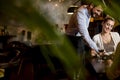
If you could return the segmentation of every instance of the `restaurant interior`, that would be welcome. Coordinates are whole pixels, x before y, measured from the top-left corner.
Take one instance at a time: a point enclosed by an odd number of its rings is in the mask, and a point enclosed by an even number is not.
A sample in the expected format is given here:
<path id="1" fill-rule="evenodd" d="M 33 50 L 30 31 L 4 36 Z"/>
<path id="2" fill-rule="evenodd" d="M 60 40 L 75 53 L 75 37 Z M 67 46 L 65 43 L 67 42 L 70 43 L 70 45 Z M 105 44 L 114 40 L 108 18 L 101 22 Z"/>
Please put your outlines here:
<path id="1" fill-rule="evenodd" d="M 67 39 L 64 35 L 68 26 L 69 20 L 71 16 L 81 3 L 84 0 L 0 0 L 0 80 L 108 80 L 110 79 L 106 79 L 106 74 L 104 73 L 96 73 L 94 68 L 91 64 L 87 64 L 87 69 L 81 64 L 80 57 L 77 56 L 75 51 Z M 116 21 L 115 26 L 112 30 L 113 31 L 118 32 L 120 35 L 120 15 L 118 15 L 120 12 L 119 10 L 120 6 L 120 1 L 114 0 L 115 1 L 109 0 L 90 0 L 95 3 L 99 3 L 104 5 L 105 9 L 104 13 L 99 17 L 97 18 L 91 18 L 88 30 L 91 38 L 96 34 L 101 32 L 102 28 L 101 27 L 101 23 L 105 16 L 106 15 L 108 14 L 114 17 Z M 120 77 L 120 73 L 119 72 L 119 77 Z M 120 79 L 116 79 L 114 80 L 119 80 Z"/>

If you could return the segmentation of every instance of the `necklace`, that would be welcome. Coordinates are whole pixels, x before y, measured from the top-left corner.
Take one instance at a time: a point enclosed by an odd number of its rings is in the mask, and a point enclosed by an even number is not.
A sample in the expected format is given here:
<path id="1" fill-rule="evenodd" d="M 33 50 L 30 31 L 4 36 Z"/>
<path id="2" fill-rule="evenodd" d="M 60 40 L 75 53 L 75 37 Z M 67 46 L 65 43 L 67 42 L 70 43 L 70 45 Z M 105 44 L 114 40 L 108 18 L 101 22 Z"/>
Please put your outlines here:
<path id="1" fill-rule="evenodd" d="M 111 39 L 111 35 L 110 34 L 108 35 L 101 34 L 103 42 L 103 43 L 107 43 L 105 44 L 110 43 Z"/>

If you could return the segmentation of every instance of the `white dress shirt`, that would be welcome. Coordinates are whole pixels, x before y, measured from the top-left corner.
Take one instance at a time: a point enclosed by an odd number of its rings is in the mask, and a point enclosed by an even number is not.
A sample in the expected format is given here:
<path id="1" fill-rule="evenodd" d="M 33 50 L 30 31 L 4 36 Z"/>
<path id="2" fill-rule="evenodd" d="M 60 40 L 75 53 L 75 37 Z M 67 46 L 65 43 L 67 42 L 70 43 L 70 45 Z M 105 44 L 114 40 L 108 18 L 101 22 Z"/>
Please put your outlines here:
<path id="1" fill-rule="evenodd" d="M 98 50 L 97 46 L 91 38 L 88 31 L 89 24 L 91 15 L 89 13 L 87 8 L 83 7 L 81 8 L 79 8 L 78 11 L 77 11 L 72 15 L 70 20 L 69 23 L 67 30 L 66 29 L 66 34 L 76 36 L 82 36 L 87 43 L 90 47 L 98 52 Z"/>

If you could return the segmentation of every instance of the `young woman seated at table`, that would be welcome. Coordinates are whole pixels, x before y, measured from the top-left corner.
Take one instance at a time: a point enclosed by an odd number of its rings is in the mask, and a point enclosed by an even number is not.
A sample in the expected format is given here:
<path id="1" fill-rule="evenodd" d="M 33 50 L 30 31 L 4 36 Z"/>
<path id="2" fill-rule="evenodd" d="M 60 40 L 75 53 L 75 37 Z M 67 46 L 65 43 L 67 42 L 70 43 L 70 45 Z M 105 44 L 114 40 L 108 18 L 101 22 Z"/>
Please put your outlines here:
<path id="1" fill-rule="evenodd" d="M 96 34 L 93 38 L 94 42 L 96 43 L 99 49 L 99 50 L 103 51 L 99 53 L 100 56 L 103 61 L 105 61 L 105 64 L 109 67 L 110 67 L 112 63 L 112 59 L 111 55 L 115 55 L 113 53 L 116 49 L 117 46 L 120 41 L 120 37 L 118 32 L 112 32 L 111 30 L 113 29 L 115 22 L 115 20 L 111 17 L 106 17 L 103 21 L 101 25 L 102 25 L 102 32 L 98 34 Z M 95 52 L 96 53 L 93 49 L 91 52 L 91 56 L 95 56 Z"/>

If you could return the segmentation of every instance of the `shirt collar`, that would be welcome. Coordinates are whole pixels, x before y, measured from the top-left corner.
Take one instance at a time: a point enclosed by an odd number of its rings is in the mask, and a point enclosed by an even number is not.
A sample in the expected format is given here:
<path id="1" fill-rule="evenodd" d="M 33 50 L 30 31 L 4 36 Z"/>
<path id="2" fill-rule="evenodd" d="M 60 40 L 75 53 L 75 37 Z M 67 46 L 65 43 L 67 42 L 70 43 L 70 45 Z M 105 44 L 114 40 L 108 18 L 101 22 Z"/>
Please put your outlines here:
<path id="1" fill-rule="evenodd" d="M 90 13 L 86 7 L 85 9 L 85 13 L 89 19 L 91 17 Z"/>

